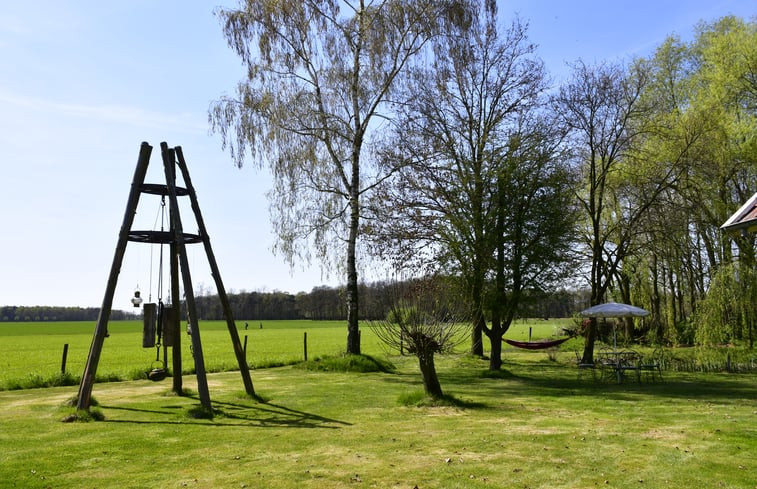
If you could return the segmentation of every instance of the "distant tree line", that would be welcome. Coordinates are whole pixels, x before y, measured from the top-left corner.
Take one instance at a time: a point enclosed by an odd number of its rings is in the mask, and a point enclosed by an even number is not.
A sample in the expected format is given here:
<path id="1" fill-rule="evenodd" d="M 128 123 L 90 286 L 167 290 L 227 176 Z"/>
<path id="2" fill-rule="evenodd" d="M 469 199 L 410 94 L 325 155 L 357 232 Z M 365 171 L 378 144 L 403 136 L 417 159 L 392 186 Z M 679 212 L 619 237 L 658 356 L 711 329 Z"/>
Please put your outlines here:
<path id="1" fill-rule="evenodd" d="M 275 320 L 309 319 L 314 320 L 347 320 L 346 290 L 344 286 L 315 286 L 310 291 L 293 294 L 279 291 L 267 292 L 241 292 L 228 294 L 234 319 Z M 96 321 L 100 310 L 95 307 L 19 306 L 1 306 L 0 311 L 0 322 Z M 588 304 L 588 292 L 584 290 L 559 290 L 549 293 L 531 294 L 528 308 L 522 317 L 546 318 L 569 317 Z M 413 285 L 413 280 L 398 283 L 387 281 L 359 284 L 362 299 L 361 320 L 384 320 L 393 306 Z M 199 295 L 195 298 L 198 315 L 203 320 L 224 320 L 220 299 L 208 290 L 198 290 Z M 458 310 L 457 317 L 468 319 L 468 306 L 460 293 L 459 286 L 454 278 L 445 278 L 446 284 L 445 292 L 437 292 L 437 301 L 455 305 Z M 111 320 L 131 320 L 140 318 L 140 312 L 112 310 Z"/>
<path id="2" fill-rule="evenodd" d="M 347 320 L 347 310 L 346 287 L 316 286 L 309 292 L 301 292 L 296 295 L 284 292 L 252 292 L 230 293 L 229 299 L 235 319 L 274 320 L 300 319 L 321 320 Z M 401 282 L 380 281 L 360 284 L 361 304 L 360 320 L 384 320 L 392 308 L 414 286 L 414 279 Z M 525 309 L 522 317 L 546 318 L 569 317 L 588 305 L 588 290 L 561 290 L 552 292 L 527 294 L 529 307 Z M 441 278 L 448 286 L 437 289 L 437 302 L 452 304 L 457 311 L 456 318 L 469 319 L 469 305 L 456 278 Z M 206 320 L 223 320 L 223 313 L 218 295 L 207 294 L 196 297 L 196 305 L 199 317 Z"/>
<path id="3" fill-rule="evenodd" d="M 46 306 L 2 306 L 0 309 L 0 321 L 5 322 L 20 322 L 75 321 L 96 321 L 101 308 L 88 307 L 90 308 L 74 307 Z M 130 312 L 118 310 L 111 311 L 111 320 L 122 320 L 133 319 L 138 316 Z"/>

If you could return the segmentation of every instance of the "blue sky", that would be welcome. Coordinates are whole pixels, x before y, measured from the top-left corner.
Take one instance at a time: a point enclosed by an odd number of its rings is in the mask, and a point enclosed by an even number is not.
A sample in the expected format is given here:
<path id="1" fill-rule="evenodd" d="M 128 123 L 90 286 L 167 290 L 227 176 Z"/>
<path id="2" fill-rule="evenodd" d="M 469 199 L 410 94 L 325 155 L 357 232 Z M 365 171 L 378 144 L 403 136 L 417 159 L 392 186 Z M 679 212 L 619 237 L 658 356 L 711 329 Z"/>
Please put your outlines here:
<path id="1" fill-rule="evenodd" d="M 267 173 L 248 166 L 238 170 L 221 147 L 220 138 L 208 131 L 207 110 L 211 101 L 233 91 L 244 70 L 225 42 L 213 11 L 217 5 L 235 5 L 234 0 L 206 2 L 191 0 L 65 1 L 43 0 L 31 2 L 6 2 L 0 10 L 0 221 L 0 305 L 61 305 L 100 306 L 141 141 L 147 141 L 157 149 L 161 141 L 183 147 L 226 290 L 309 291 L 314 285 L 342 283 L 342 276 L 323 277 L 317 265 L 298 264 L 291 271 L 283 258 L 270 253 L 273 242 L 265 193 L 271 185 Z M 695 23 L 729 14 L 750 17 L 757 13 L 750 1 L 571 1 L 521 0 L 500 2 L 500 17 L 504 23 L 516 12 L 529 24 L 529 34 L 556 81 L 567 74 L 565 63 L 582 57 L 585 61 L 622 60 L 649 53 L 670 33 L 690 40 Z M 157 247 L 129 243 L 113 307 L 125 310 L 137 284 L 146 298 L 150 291 L 150 264 L 152 255 L 152 295 L 157 296 Z M 188 247 L 194 284 L 214 287 L 201 246 Z M 158 200 L 142 199 L 134 228 L 153 229 L 159 208 Z M 159 153 L 154 154 L 148 181 L 161 182 Z"/>

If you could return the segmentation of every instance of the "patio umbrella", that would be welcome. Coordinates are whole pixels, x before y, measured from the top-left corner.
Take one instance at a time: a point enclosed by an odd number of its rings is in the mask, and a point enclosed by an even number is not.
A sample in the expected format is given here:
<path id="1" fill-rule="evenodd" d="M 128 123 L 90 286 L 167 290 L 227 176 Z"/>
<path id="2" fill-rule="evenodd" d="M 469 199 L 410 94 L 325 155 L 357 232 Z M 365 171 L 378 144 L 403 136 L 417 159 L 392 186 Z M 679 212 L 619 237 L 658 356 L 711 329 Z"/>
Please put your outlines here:
<path id="1" fill-rule="evenodd" d="M 641 308 L 627 304 L 612 302 L 607 302 L 609 303 L 600 304 L 581 311 L 579 314 L 584 317 L 607 318 L 630 317 L 642 317 L 647 316 L 649 312 Z"/>
<path id="2" fill-rule="evenodd" d="M 642 317 L 647 316 L 650 312 L 641 308 L 627 304 L 612 302 L 605 303 L 593 306 L 580 312 L 579 315 L 584 317 L 605 318 L 636 317 Z M 613 326 L 613 334 L 614 348 L 616 348 L 616 335 L 615 326 Z"/>

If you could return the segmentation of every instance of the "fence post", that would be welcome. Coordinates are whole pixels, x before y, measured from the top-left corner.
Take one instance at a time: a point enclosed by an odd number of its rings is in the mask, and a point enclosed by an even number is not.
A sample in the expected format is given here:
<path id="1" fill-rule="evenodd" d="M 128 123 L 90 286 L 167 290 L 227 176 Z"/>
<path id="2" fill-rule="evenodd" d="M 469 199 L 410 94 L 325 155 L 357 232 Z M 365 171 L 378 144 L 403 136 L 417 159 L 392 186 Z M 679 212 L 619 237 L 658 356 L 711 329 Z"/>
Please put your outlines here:
<path id="1" fill-rule="evenodd" d="M 303 342 L 304 354 L 304 361 L 307 361 L 308 357 L 307 350 L 307 332 L 304 332 Z"/>
<path id="2" fill-rule="evenodd" d="M 244 339 L 243 350 L 245 358 L 246 361 L 247 355 L 247 348 L 248 336 L 246 335 L 245 334 Z"/>
<path id="3" fill-rule="evenodd" d="M 63 349 L 61 365 L 61 374 L 65 374 L 66 371 L 67 355 L 69 344 L 65 343 Z"/>

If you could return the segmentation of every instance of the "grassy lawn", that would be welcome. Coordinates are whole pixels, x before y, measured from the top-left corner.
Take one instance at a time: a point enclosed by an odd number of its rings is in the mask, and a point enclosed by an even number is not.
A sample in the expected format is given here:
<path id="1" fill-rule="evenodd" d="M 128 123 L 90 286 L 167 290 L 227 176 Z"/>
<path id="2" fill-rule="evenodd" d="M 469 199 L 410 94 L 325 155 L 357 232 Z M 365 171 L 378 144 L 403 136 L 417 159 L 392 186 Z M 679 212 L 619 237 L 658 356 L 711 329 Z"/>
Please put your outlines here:
<path id="1" fill-rule="evenodd" d="M 391 357 L 397 372 L 369 374 L 315 372 L 292 366 L 252 371 L 253 382 L 264 403 L 244 397 L 239 372 L 215 373 L 208 378 L 216 415 L 212 420 L 191 418 L 190 411 L 200 404 L 195 396 L 178 397 L 170 394 L 170 382 L 137 381 L 95 384 L 94 395 L 106 420 L 87 423 L 60 423 L 71 408 L 61 407 L 77 391 L 75 386 L 0 392 L 0 487 L 53 488 L 151 487 L 240 488 L 510 488 L 692 488 L 696 487 L 757 488 L 757 375 L 668 373 L 664 383 L 615 385 L 577 379 L 570 352 L 561 353 L 553 362 L 543 353 L 506 352 L 504 374 L 497 379 L 483 376 L 487 362 L 458 354 L 437 360 L 442 387 L 459 401 L 456 407 L 416 407 L 399 404 L 397 399 L 422 387 L 415 358 Z M 184 386 L 193 387 L 195 378 L 187 377 Z"/>

